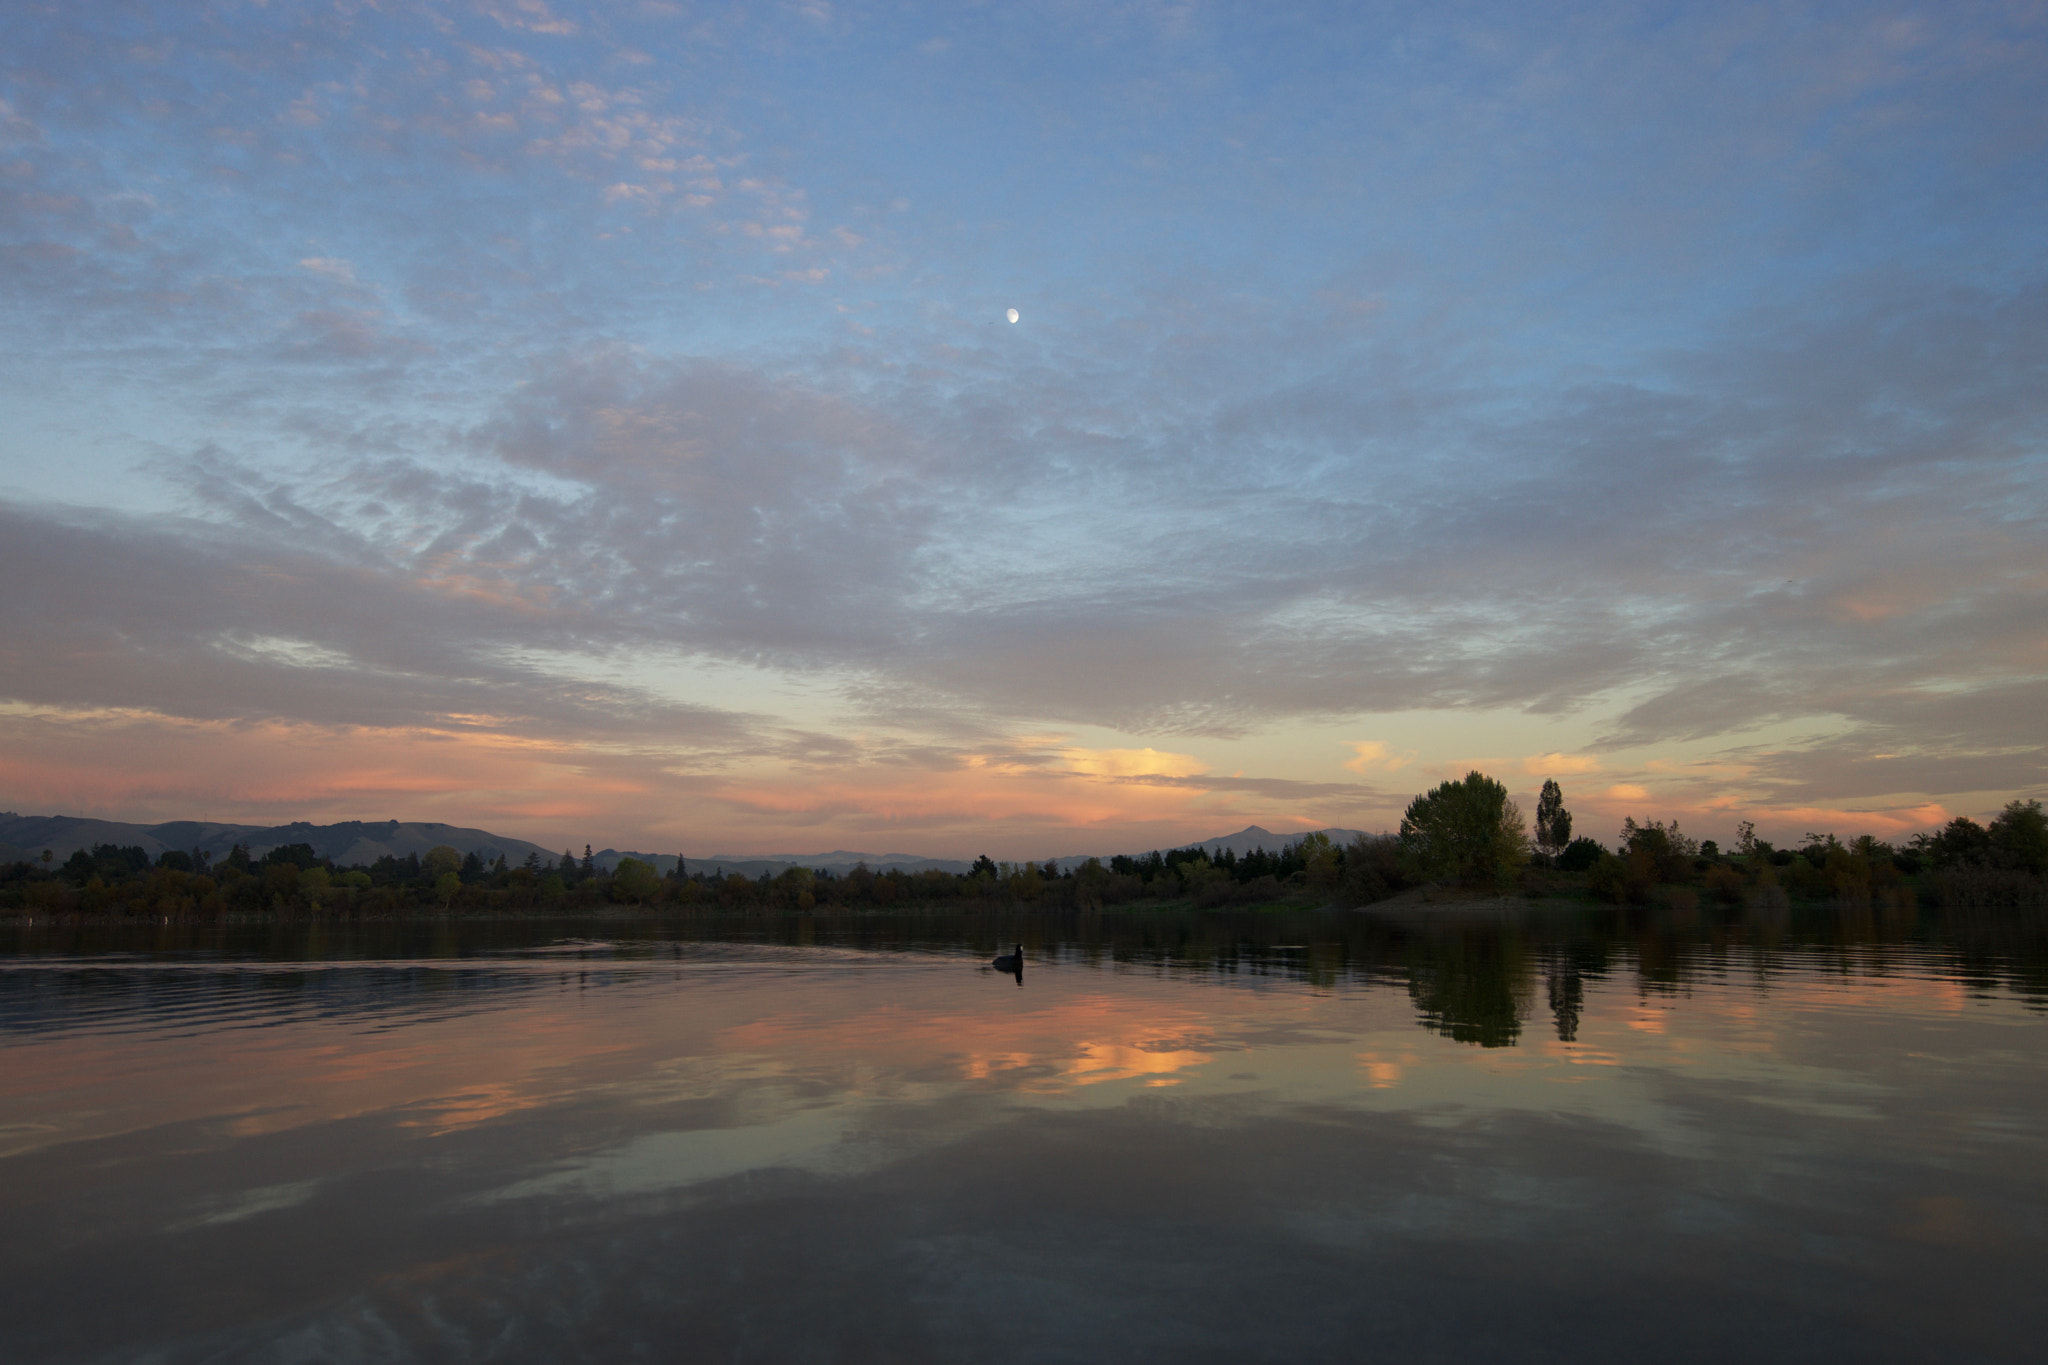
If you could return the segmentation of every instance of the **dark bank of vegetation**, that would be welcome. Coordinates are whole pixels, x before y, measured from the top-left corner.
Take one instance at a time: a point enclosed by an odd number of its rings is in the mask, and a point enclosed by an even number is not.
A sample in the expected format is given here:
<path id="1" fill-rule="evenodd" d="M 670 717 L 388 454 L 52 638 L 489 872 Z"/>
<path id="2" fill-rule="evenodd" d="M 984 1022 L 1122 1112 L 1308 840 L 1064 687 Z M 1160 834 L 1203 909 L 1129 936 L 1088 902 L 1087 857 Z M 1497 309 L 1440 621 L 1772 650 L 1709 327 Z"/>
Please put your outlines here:
<path id="1" fill-rule="evenodd" d="M 856 869 L 842 875 L 798 866 L 756 878 L 690 873 L 682 859 L 669 875 L 630 857 L 608 871 L 566 852 L 556 864 L 534 855 L 518 866 L 441 846 L 423 856 L 384 857 L 369 866 L 339 867 L 304 843 L 275 847 L 257 858 L 240 846 L 216 863 L 200 853 L 167 852 L 152 861 L 140 848 L 107 846 L 0 867 L 0 917 L 183 920 L 256 917 L 398 917 L 424 915 L 570 915 L 618 910 L 692 914 L 969 913 L 1006 908 L 1083 912 L 1146 907 L 1206 910 L 1367 906 L 1413 891 L 1463 891 L 1696 912 L 1825 902 L 1898 909 L 2048 906 L 2048 820 L 2039 801 L 2013 802 L 1986 827 L 1964 817 L 1896 846 L 1866 834 L 1844 842 L 1831 833 L 1810 833 L 1798 847 L 1778 849 L 1743 821 L 1731 849 L 1685 835 L 1676 822 L 1626 820 L 1613 849 L 1574 833 L 1558 784 L 1545 783 L 1532 840 L 1503 784 L 1476 772 L 1415 798 L 1395 835 L 1362 836 L 1341 847 L 1319 833 L 1241 856 L 1191 847 L 1067 866 L 979 859 L 968 873 Z"/>
<path id="2" fill-rule="evenodd" d="M 856 869 L 843 874 L 797 866 L 755 878 L 689 872 L 684 859 L 666 876 L 639 859 L 627 858 L 608 871 L 596 866 L 587 845 L 582 860 L 566 852 L 557 864 L 531 856 L 520 866 L 440 847 L 423 856 L 385 857 L 368 866 L 340 868 L 302 843 L 274 848 L 256 859 L 240 846 L 216 863 L 197 853 L 168 852 L 153 861 L 140 849 L 103 845 L 68 858 L 0 866 L 0 915 L 189 918 L 274 915 L 571 914 L 612 909 L 747 913 L 982 909 L 1014 905 L 1055 910 L 1173 902 L 1209 908 L 1303 901 L 1365 903 L 1409 885 L 1392 837 L 1336 848 L 1325 835 L 1310 835 L 1274 851 L 1256 849 L 1242 857 L 1188 848 L 1070 865 L 998 862 L 983 856 L 965 873 Z"/>

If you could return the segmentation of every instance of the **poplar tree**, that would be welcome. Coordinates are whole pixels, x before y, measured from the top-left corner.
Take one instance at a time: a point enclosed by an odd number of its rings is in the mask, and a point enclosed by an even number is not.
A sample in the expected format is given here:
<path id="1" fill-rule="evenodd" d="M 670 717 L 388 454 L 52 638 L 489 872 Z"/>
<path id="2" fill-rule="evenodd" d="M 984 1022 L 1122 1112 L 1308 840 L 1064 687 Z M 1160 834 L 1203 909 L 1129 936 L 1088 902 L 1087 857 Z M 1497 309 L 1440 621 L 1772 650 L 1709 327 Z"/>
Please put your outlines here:
<path id="1" fill-rule="evenodd" d="M 1535 815 L 1535 841 L 1542 851 L 1553 855 L 1571 842 L 1572 816 L 1562 803 L 1561 787 L 1554 779 L 1547 779 L 1543 785 Z"/>

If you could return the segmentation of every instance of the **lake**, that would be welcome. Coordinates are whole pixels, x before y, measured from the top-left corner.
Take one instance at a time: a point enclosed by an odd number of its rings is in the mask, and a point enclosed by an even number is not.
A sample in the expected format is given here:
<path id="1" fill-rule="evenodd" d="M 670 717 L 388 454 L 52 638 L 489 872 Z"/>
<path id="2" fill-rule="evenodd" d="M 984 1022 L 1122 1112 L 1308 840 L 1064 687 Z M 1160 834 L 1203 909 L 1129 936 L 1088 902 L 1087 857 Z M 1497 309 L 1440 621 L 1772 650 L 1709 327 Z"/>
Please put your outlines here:
<path id="1" fill-rule="evenodd" d="M 44 1361 L 1291 1361 L 1332 1357 L 1416 1361 L 2036 1361 L 2048 1322 L 2048 935 L 2032 916 L 1939 917 L 1845 909 L 1666 918 L 1628 910 L 1383 919 L 1363 914 L 421 923 L 140 929 L 0 927 L 0 1360 Z M 1021 980 L 986 965 L 1016 939 L 1025 943 Z"/>

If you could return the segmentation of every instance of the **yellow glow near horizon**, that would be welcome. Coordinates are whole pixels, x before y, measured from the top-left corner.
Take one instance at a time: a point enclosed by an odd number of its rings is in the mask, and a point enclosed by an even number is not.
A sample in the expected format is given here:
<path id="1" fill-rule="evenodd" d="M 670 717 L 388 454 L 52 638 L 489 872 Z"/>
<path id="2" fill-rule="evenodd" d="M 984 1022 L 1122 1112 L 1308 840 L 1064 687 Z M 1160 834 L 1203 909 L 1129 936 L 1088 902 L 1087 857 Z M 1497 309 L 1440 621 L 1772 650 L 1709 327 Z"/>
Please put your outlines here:
<path id="1" fill-rule="evenodd" d="M 1776 801 L 1745 765 L 1672 753 L 1581 757 L 1555 750 L 1522 759 L 1432 755 L 1426 748 L 1440 722 L 1408 727 L 1420 744 L 1340 739 L 1323 726 L 1190 744 L 1185 751 L 1116 742 L 1115 731 L 1021 736 L 991 747 L 964 750 L 914 746 L 884 734 L 850 736 L 831 757 L 716 752 L 522 735 L 492 715 L 452 716 L 445 727 L 335 727 L 277 722 L 192 721 L 132 710 L 61 710 L 0 707 L 0 783 L 24 813 L 79 814 L 139 823 L 188 818 L 264 823 L 391 819 L 447 821 L 558 848 L 585 844 L 706 856 L 848 848 L 947 857 L 1049 858 L 1170 847 L 1256 825 L 1283 832 L 1326 827 L 1393 829 L 1411 797 L 1474 766 L 1505 779 L 1527 815 L 1541 774 L 1560 774 L 1577 831 L 1610 843 L 1623 818 L 1681 820 L 1689 833 L 1728 842 L 1743 818 L 1780 843 L 1812 829 L 1894 838 L 1947 821 L 1954 810 L 1993 812 L 2005 797 L 1987 792 L 1973 804 L 1910 793 L 1865 807 Z M 1571 781 L 1575 764 L 1603 781 L 1591 787 Z"/>

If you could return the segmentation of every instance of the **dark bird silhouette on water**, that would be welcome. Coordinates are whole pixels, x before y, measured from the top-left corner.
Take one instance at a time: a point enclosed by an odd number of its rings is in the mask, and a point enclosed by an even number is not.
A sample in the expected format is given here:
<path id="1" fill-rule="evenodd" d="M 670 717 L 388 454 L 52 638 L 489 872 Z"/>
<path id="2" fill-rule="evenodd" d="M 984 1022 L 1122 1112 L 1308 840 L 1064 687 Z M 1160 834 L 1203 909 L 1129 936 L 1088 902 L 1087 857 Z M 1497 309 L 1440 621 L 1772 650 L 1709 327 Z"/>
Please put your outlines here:
<path id="1" fill-rule="evenodd" d="M 1022 944 L 1017 942 L 1012 953 L 999 955 L 992 960 L 991 965 L 997 971 L 1014 975 L 1020 985 L 1022 981 L 1023 963 Z"/>

